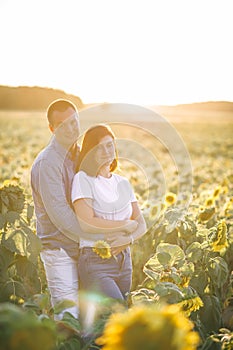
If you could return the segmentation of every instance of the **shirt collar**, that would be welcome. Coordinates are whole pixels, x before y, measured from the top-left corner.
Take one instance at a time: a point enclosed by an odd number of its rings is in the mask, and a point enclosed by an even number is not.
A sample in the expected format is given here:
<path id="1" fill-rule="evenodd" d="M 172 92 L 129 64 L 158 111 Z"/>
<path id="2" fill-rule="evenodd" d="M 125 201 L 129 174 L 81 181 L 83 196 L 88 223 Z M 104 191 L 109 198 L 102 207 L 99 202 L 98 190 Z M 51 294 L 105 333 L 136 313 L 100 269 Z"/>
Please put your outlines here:
<path id="1" fill-rule="evenodd" d="M 59 143 L 54 135 L 52 137 L 51 143 L 53 146 L 56 152 L 63 156 L 64 156 L 64 158 L 68 157 L 73 160 L 74 160 L 79 152 L 79 147 L 77 143 L 76 142 L 75 147 L 73 151 L 67 150 L 64 146 Z"/>

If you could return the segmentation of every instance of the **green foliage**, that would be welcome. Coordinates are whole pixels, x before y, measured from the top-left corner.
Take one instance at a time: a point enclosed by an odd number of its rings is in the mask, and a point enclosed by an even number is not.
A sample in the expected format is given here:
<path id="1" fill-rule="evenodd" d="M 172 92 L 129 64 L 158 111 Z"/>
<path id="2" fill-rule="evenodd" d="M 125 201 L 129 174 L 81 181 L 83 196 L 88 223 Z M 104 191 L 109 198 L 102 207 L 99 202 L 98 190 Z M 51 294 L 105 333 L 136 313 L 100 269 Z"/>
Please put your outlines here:
<path id="1" fill-rule="evenodd" d="M 232 349 L 232 330 L 222 329 L 222 317 L 225 299 L 232 297 L 233 244 L 233 176 L 231 162 L 233 158 L 232 121 L 226 127 L 220 123 L 216 126 L 210 123 L 206 124 L 202 120 L 200 124 L 180 123 L 176 124 L 185 140 L 191 156 L 193 165 L 193 199 L 185 216 L 181 216 L 182 195 L 177 203 L 161 209 L 164 205 L 161 196 L 161 184 L 158 172 L 150 162 L 145 170 L 151 183 L 147 189 L 142 175 L 129 164 L 123 164 L 122 171 L 128 176 L 135 189 L 149 228 L 145 236 L 132 246 L 133 274 L 133 286 L 131 296 L 131 304 L 153 304 L 163 302 L 180 304 L 185 312 L 189 313 L 203 341 L 198 350 Z M 20 309 L 25 317 L 25 310 L 29 311 L 27 319 L 33 315 L 35 330 L 30 333 L 34 343 L 39 344 L 41 349 L 45 348 L 38 339 L 38 334 L 50 343 L 49 337 L 55 332 L 55 350 L 87 349 L 94 338 L 84 344 L 81 337 L 83 330 L 78 321 L 66 312 L 62 321 L 57 322 L 53 321 L 53 313 L 61 310 L 65 305 L 57 305 L 55 311 L 51 307 L 43 269 L 39 257 L 40 243 L 35 234 L 35 221 L 30 188 L 28 181 L 30 166 L 35 156 L 46 143 L 50 136 L 42 114 L 28 112 L 18 113 L 16 118 L 13 113 L 4 114 L 3 110 L 0 114 L 2 150 L 0 155 L 1 169 L 1 180 L 12 179 L 3 183 L 0 192 L 0 300 L 2 304 L 7 301 L 22 305 Z M 169 164 L 169 153 L 156 146 L 143 136 L 140 144 L 147 145 L 162 165 L 163 174 L 170 191 L 177 193 L 176 169 Z M 16 311 L 8 309 L 9 315 L 8 330 L 0 328 L 0 350 L 2 345 L 1 335 L 6 341 L 15 330 Z M 105 319 L 101 319 L 95 326 L 100 334 L 108 315 Z M 28 333 L 21 328 L 20 335 L 25 341 L 29 341 Z M 82 126 L 89 126 L 87 121 L 81 120 Z M 189 180 L 184 175 L 182 186 Z M 229 320 L 233 317 L 233 312 L 230 308 Z M 49 322 L 51 330 L 44 330 Z M 119 149 L 119 154 L 124 155 L 124 149 Z M 22 327 L 28 328 L 28 324 L 22 322 Z M 154 216 L 150 219 L 150 211 Z M 150 200 L 148 203 L 148 191 Z"/>
<path id="2" fill-rule="evenodd" d="M 17 303 L 21 303 L 31 295 L 40 292 L 42 288 L 40 274 L 41 269 L 40 264 L 39 255 L 41 248 L 41 244 L 30 221 L 32 217 L 32 207 L 27 205 L 24 192 L 21 187 L 10 182 L 6 181 L 0 189 L 0 203 L 1 215 L 0 220 L 1 224 L 0 235 L 0 259 L 1 263 L 0 268 L 0 302 L 11 301 Z"/>
<path id="3" fill-rule="evenodd" d="M 22 188 L 18 186 L 8 183 L 7 183 L 2 187 L 0 189 L 0 210 L 2 215 L 9 213 L 15 212 L 20 214 L 23 211 L 25 202 L 25 196 Z"/>
<path id="4" fill-rule="evenodd" d="M 207 339 L 208 335 L 212 332 L 217 332 L 222 324 L 221 318 L 224 300 L 232 291 L 229 283 L 230 275 L 229 265 L 226 252 L 231 248 L 228 232 L 228 227 L 220 220 L 216 220 L 203 224 L 191 219 L 191 216 L 182 220 L 173 227 L 171 233 L 167 231 L 167 224 L 162 234 L 164 242 L 158 244 L 155 249 L 155 252 L 145 264 L 143 270 L 147 277 L 143 283 L 143 289 L 133 291 L 132 296 L 132 300 L 133 304 L 144 303 L 155 303 L 163 301 L 170 303 L 176 303 L 180 304 L 193 320 L 203 340 Z M 213 244 L 212 233 L 218 230 L 218 234 L 215 234 L 215 244 Z M 171 208 L 169 211 L 169 218 L 171 215 Z M 167 243 L 170 241 L 174 244 Z"/>
<path id="5" fill-rule="evenodd" d="M 55 348 L 57 336 L 56 331 L 56 326 L 54 322 L 48 318 L 41 320 L 32 312 L 28 312 L 17 306 L 12 304 L 6 303 L 2 303 L 0 306 L 0 349 L 11 350 L 42 350 L 40 349 L 48 350 L 52 350 Z"/>
<path id="6" fill-rule="evenodd" d="M 79 339 L 73 338 L 71 338 L 61 343 L 57 349 L 58 350 L 79 350 L 83 349 L 83 348 Z"/>
<path id="7" fill-rule="evenodd" d="M 225 328 L 221 328 L 220 330 L 219 328 L 219 332 L 212 335 L 208 338 L 208 341 L 213 344 L 216 343 L 221 346 L 221 350 L 232 350 L 233 348 L 233 332 Z"/>
<path id="8" fill-rule="evenodd" d="M 36 315 L 36 313 L 30 308 L 28 303 L 24 305 L 24 308 L 8 303 L 0 303 L 0 350 L 39 350 L 43 349 L 48 350 L 63 350 L 82 349 L 82 342 L 80 334 L 80 326 L 79 321 L 75 319 L 69 313 L 65 313 L 63 319 L 58 322 L 53 321 L 48 315 L 44 314 Z"/>
<path id="9" fill-rule="evenodd" d="M 221 326 L 221 309 L 222 311 L 221 305 L 221 301 L 216 296 L 207 294 L 203 294 L 205 295 L 202 295 L 202 300 L 204 304 L 204 307 L 199 310 L 199 313 L 200 319 L 205 330 L 206 334 L 210 334 L 211 331 L 217 332 L 218 330 Z"/>

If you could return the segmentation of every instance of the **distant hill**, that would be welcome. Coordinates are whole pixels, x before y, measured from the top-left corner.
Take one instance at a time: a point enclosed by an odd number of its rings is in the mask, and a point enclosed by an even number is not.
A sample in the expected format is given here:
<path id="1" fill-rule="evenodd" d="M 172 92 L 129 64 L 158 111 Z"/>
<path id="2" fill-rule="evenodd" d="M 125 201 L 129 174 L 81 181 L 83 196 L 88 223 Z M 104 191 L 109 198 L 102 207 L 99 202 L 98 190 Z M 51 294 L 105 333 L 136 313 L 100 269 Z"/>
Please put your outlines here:
<path id="1" fill-rule="evenodd" d="M 203 111 L 211 111 L 216 110 L 214 111 L 229 112 L 233 112 L 233 102 L 225 101 L 210 101 L 208 102 L 202 102 L 198 103 L 184 104 L 169 106 L 152 106 L 151 108 L 157 110 L 155 109 L 159 109 L 169 111 L 174 111 L 172 110 L 180 111 L 189 110 L 191 113 L 191 111 L 196 112 L 200 110 Z"/>
<path id="2" fill-rule="evenodd" d="M 87 109 L 85 115 L 94 118 L 98 113 L 103 116 L 103 110 L 109 111 L 110 108 L 112 114 L 112 104 L 104 103 L 95 103 L 87 105 L 84 105 L 80 97 L 74 95 L 68 94 L 61 90 L 49 88 L 21 86 L 17 87 L 3 86 L 0 85 L 0 110 L 33 110 L 44 111 L 52 101 L 59 98 L 63 98 L 71 100 L 77 106 L 79 110 L 83 109 Z M 215 118 L 223 120 L 225 117 L 225 121 L 232 120 L 233 116 L 233 102 L 223 101 L 212 101 L 208 102 L 175 105 L 171 106 L 148 106 L 149 109 L 173 120 L 185 120 L 191 122 L 194 120 L 211 117 L 212 121 Z M 125 108 L 123 114 L 121 110 L 121 118 L 128 118 L 127 113 L 132 113 L 131 108 Z M 92 111 L 87 107 L 93 107 L 97 107 Z M 147 120 L 147 117 L 143 115 L 143 120 Z"/>
<path id="3" fill-rule="evenodd" d="M 45 110 L 52 101 L 56 99 L 63 98 L 71 100 L 80 110 L 84 107 L 82 100 L 78 97 L 70 94 L 68 94 L 63 91 L 51 88 L 33 87 L 21 86 L 17 87 L 1 86 L 0 84 L 0 109 L 5 110 Z"/>
<path id="4" fill-rule="evenodd" d="M 209 112 L 213 111 L 218 112 L 228 112 L 233 113 L 233 102 L 225 101 L 210 101 L 208 102 L 199 102 L 187 104 L 183 104 L 171 106 L 153 106 L 149 107 L 153 110 L 156 110 L 162 113 L 163 112 L 169 113 L 180 112 L 188 111 L 191 113 L 198 113 L 199 111 L 204 112 Z"/>
<path id="5" fill-rule="evenodd" d="M 225 101 L 210 101 L 208 102 L 204 102 L 188 104 L 184 104 L 171 106 L 150 106 L 151 109 L 159 114 L 164 116 L 169 119 L 175 122 L 185 122 L 183 121 L 190 122 L 204 122 L 208 120 L 208 122 L 219 122 L 219 121 L 228 123 L 233 121 L 233 102 Z"/>

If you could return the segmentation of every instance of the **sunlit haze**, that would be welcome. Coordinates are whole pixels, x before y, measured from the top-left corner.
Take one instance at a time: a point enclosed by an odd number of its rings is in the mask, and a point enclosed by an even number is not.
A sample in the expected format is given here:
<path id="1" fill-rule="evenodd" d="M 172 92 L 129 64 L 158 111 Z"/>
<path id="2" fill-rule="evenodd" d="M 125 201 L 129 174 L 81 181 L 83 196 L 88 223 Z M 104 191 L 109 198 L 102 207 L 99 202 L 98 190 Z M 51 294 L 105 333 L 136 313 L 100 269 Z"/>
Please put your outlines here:
<path id="1" fill-rule="evenodd" d="M 84 103 L 101 102 L 117 102 L 150 105 L 166 105 L 195 102 L 220 100 L 233 101 L 233 71 L 232 64 L 233 60 L 232 39 L 233 28 L 232 13 L 232 1 L 198 0 L 148 0 L 142 1 L 120 0 L 116 1 L 106 0 L 19 0 L 0 0 L 0 21 L 1 43 L 0 68 L 0 85 L 18 86 L 19 85 L 49 87 L 63 90 L 80 97 Z"/>

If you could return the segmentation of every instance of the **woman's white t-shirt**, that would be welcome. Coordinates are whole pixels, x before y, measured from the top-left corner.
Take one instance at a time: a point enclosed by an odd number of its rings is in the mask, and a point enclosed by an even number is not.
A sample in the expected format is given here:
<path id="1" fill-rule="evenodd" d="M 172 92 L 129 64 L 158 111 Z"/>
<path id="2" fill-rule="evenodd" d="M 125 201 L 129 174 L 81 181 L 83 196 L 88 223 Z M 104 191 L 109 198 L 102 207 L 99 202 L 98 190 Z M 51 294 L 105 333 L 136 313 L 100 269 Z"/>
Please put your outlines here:
<path id="1" fill-rule="evenodd" d="M 106 178 L 102 176 L 93 177 L 89 176 L 83 171 L 80 171 L 75 174 L 72 185 L 72 190 L 71 195 L 73 204 L 77 199 L 86 198 L 92 198 L 92 204 L 95 216 L 105 219 L 112 220 L 125 220 L 130 219 L 132 212 L 132 202 L 136 202 L 137 200 L 128 179 L 118 174 L 112 173 L 110 178 Z M 80 239 L 80 247 L 89 246 L 93 246 L 93 242 L 88 240 Z"/>

